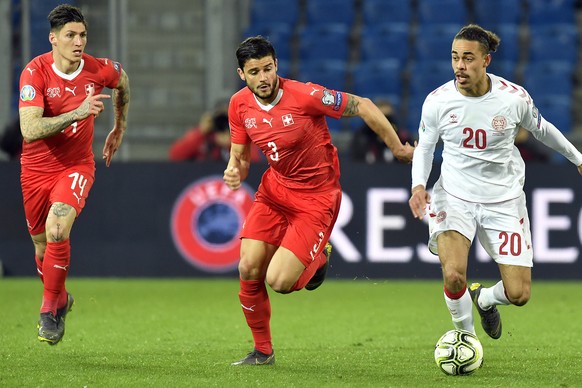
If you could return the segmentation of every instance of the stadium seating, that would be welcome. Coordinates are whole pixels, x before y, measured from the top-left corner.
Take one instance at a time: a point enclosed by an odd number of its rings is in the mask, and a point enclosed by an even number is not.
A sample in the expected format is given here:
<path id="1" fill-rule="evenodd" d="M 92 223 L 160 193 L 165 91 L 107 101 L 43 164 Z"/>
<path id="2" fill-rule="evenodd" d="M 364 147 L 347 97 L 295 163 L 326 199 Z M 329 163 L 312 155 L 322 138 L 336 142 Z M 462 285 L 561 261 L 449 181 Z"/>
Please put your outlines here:
<path id="1" fill-rule="evenodd" d="M 349 58 L 349 52 L 350 48 L 349 43 L 350 33 L 350 29 L 347 25 L 339 23 L 325 23 L 305 26 L 299 33 L 299 56 L 300 61 L 316 59 L 332 59 L 341 60 L 347 62 Z"/>
<path id="2" fill-rule="evenodd" d="M 475 20 L 476 23 L 489 30 L 495 31 L 495 27 L 499 24 L 508 24 L 516 26 L 521 23 L 523 13 L 522 0 L 488 0 L 484 1 L 473 1 Z"/>
<path id="3" fill-rule="evenodd" d="M 468 19 L 468 10 L 465 0 L 417 0 L 417 8 L 418 22 L 421 26 L 429 24 L 459 24 L 463 25 L 467 23 Z"/>
<path id="4" fill-rule="evenodd" d="M 562 96 L 571 98 L 573 90 L 573 73 L 574 69 L 571 63 L 559 61 L 545 61 L 541 62 L 532 62 L 528 63 L 523 72 L 523 85 L 535 100 L 543 96 L 549 95 L 554 96 Z"/>
<path id="5" fill-rule="evenodd" d="M 256 23 L 262 24 L 267 23 L 272 24 L 281 23 L 294 26 L 299 22 L 300 7 L 299 0 L 252 0 L 250 8 L 250 24 L 252 25 Z"/>
<path id="6" fill-rule="evenodd" d="M 530 62 L 549 60 L 556 61 L 567 61 L 575 64 L 578 58 L 578 33 L 575 25 L 557 24 L 541 24 L 543 25 L 530 26 L 529 32 L 530 34 L 529 57 Z"/>
<path id="7" fill-rule="evenodd" d="M 513 62 L 516 66 L 519 61 L 521 52 L 520 37 L 520 30 L 518 25 L 506 23 L 504 24 L 497 24 L 494 28 L 490 29 L 499 36 L 501 40 L 496 52 L 492 54 L 494 59 L 510 62 Z"/>
<path id="8" fill-rule="evenodd" d="M 254 23 L 245 32 L 245 37 L 261 35 L 267 38 L 275 46 L 277 57 L 283 61 L 292 61 L 292 46 L 293 26 L 285 23 Z"/>
<path id="9" fill-rule="evenodd" d="M 463 25 L 457 24 L 429 24 L 427 25 L 422 25 L 418 28 L 415 36 L 414 57 L 418 62 L 429 61 L 450 61 L 452 44 L 454 37 Z"/>
<path id="10" fill-rule="evenodd" d="M 384 23 L 365 26 L 362 30 L 360 47 L 361 51 L 360 59 L 364 61 L 388 59 L 398 59 L 403 66 L 408 61 L 410 53 L 411 42 L 410 41 L 410 29 L 408 25 L 403 23 Z"/>
<path id="11" fill-rule="evenodd" d="M 353 25 L 355 17 L 355 0 L 310 0 L 306 2 L 306 21 L 308 25 L 312 25 L 322 23 L 340 23 L 350 27 Z"/>
<path id="12" fill-rule="evenodd" d="M 526 0 L 527 10 L 527 20 L 530 27 L 539 26 L 545 24 L 560 24 L 575 25 L 576 21 L 575 17 L 576 13 L 576 0 Z"/>
<path id="13" fill-rule="evenodd" d="M 551 96 L 542 96 L 538 98 L 534 98 L 534 102 L 544 118 L 556 126 L 561 132 L 566 133 L 570 132 L 572 129 L 572 107 L 571 98 L 564 96 Z"/>
<path id="14" fill-rule="evenodd" d="M 368 26 L 377 24 L 394 23 L 404 23 L 408 25 L 411 25 L 413 21 L 414 11 L 411 1 L 399 0 L 362 0 L 363 25 Z"/>
<path id="15" fill-rule="evenodd" d="M 423 61 L 421 62 L 415 62 L 411 64 L 409 74 L 409 79 L 407 120 L 406 121 L 408 128 L 416 130 L 420 119 L 420 111 L 423 103 L 427 95 L 432 91 L 443 84 L 454 78 L 454 73 L 450 61 Z"/>
<path id="16" fill-rule="evenodd" d="M 361 62 L 354 66 L 352 70 L 353 85 L 354 93 L 363 96 L 373 99 L 380 98 L 388 98 L 398 105 L 402 95 L 402 67 L 399 60 L 385 60 Z"/>
<path id="17" fill-rule="evenodd" d="M 496 59 L 495 54 L 490 64 L 487 69 L 487 73 L 491 73 L 504 78 L 510 81 L 514 80 L 516 76 L 517 66 L 516 62 Z"/>
<path id="18" fill-rule="evenodd" d="M 331 89 L 345 91 L 347 90 L 348 68 L 346 62 L 338 60 L 321 59 L 321 60 L 302 61 L 299 65 L 298 75 L 297 79 L 304 82 L 313 82 Z"/>

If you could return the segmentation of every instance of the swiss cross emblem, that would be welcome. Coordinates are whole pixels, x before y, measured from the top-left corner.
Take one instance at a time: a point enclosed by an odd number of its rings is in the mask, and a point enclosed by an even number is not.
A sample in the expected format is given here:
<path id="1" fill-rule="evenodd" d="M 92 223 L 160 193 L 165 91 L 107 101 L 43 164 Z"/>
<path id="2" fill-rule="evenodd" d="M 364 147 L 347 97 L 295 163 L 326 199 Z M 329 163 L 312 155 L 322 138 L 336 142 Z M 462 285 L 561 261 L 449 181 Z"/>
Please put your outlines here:
<path id="1" fill-rule="evenodd" d="M 94 90 L 94 83 L 89 83 L 91 84 L 85 84 L 85 89 L 86 95 L 90 95 Z"/>
<path id="2" fill-rule="evenodd" d="M 284 126 L 288 126 L 292 124 L 294 124 L 294 122 L 291 114 L 287 114 L 282 116 L 282 119 Z"/>

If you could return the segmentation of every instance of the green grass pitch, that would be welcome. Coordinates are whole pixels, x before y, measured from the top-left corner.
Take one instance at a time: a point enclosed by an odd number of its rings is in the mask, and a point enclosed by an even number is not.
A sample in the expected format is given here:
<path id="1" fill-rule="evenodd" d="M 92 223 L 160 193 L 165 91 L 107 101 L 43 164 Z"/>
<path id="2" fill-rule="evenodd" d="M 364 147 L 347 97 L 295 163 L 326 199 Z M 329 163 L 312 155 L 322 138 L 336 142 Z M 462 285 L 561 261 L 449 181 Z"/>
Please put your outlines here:
<path id="1" fill-rule="evenodd" d="M 498 341 L 484 335 L 477 318 L 477 333 L 484 347 L 484 365 L 471 376 L 445 376 L 435 365 L 433 355 L 435 341 L 452 326 L 442 295 L 442 283 L 438 281 L 417 281 L 329 280 L 315 292 L 303 291 L 287 295 L 270 294 L 272 306 L 272 330 L 278 364 L 266 367 L 232 367 L 229 363 L 243 357 L 253 346 L 238 300 L 238 280 L 162 279 L 70 279 L 67 286 L 77 301 L 68 318 L 66 334 L 61 344 L 52 347 L 36 340 L 36 324 L 42 291 L 39 279 L 0 278 L 0 387 L 314 387 L 582 387 L 581 282 L 534 282 L 531 302 L 524 307 L 500 306 L 504 333 Z"/>

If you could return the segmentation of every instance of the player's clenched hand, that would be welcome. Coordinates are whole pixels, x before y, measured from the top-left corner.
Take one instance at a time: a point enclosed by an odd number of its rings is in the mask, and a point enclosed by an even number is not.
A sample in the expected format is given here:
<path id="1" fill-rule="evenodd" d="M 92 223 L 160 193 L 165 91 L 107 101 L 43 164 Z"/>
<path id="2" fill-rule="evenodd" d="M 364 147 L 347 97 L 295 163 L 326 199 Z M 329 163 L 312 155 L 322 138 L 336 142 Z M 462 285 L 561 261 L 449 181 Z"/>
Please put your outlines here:
<path id="1" fill-rule="evenodd" d="M 112 97 L 110 95 L 102 94 L 93 95 L 93 89 L 92 89 L 87 97 L 77 109 L 77 119 L 80 120 L 84 119 L 88 117 L 92 114 L 96 117 L 105 109 L 104 103 L 101 99 L 108 99 Z"/>
<path id="2" fill-rule="evenodd" d="M 426 190 L 422 186 L 418 186 L 413 189 L 411 198 L 409 200 L 409 205 L 414 217 L 420 219 L 424 218 L 426 214 L 426 208 L 430 201 L 430 196 Z"/>
<path id="3" fill-rule="evenodd" d="M 241 185 L 241 178 L 239 169 L 235 167 L 230 167 L 225 170 L 224 173 L 223 179 L 225 183 L 230 189 L 235 190 L 239 189 Z"/>
<path id="4" fill-rule="evenodd" d="M 410 145 L 407 141 L 400 149 L 395 152 L 394 151 L 394 156 L 401 162 L 409 164 L 412 162 L 413 156 L 414 151 L 415 147 Z M 416 143 L 415 141 L 415 145 L 416 147 Z"/>

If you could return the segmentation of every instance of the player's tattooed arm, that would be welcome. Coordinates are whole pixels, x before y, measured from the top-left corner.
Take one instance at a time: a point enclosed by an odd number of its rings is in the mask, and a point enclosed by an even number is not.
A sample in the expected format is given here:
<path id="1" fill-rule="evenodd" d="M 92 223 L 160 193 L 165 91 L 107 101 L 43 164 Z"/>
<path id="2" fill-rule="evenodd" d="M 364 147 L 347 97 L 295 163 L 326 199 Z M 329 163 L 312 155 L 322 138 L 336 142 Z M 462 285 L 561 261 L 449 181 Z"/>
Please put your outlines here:
<path id="1" fill-rule="evenodd" d="M 112 98 L 114 109 L 115 125 L 117 129 L 125 131 L 127 124 L 127 116 L 129 108 L 130 96 L 130 89 L 129 80 L 126 73 L 122 68 L 122 70 L 119 82 L 117 86 L 113 91 L 113 100 Z"/>
<path id="2" fill-rule="evenodd" d="M 346 108 L 343 113 L 342 116 L 347 117 L 358 116 L 359 114 L 359 102 L 357 96 L 355 96 L 351 94 L 347 94 L 348 98 L 348 102 L 347 103 Z"/>
<path id="3" fill-rule="evenodd" d="M 20 123 L 22 135 L 26 142 L 31 142 L 52 136 L 58 133 L 70 125 L 79 118 L 75 110 L 55 117 L 43 117 L 44 108 L 40 107 L 34 107 L 24 107 L 19 109 Z"/>

